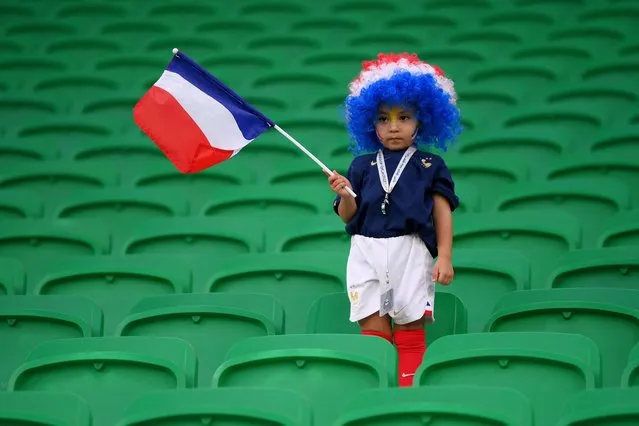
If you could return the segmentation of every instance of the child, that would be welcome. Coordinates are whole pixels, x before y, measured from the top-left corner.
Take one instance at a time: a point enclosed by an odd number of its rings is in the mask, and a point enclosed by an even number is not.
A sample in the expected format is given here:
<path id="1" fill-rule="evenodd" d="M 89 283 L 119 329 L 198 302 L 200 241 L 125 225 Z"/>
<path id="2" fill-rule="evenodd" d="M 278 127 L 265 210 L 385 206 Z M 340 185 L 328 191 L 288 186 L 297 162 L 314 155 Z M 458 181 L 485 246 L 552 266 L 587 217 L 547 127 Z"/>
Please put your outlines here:
<path id="1" fill-rule="evenodd" d="M 434 303 L 435 281 L 448 286 L 453 279 L 452 254 L 452 214 L 459 202 L 450 173 L 441 157 L 415 149 L 432 146 L 445 150 L 461 131 L 460 116 L 452 83 L 439 68 L 422 62 L 417 55 L 401 54 L 379 54 L 376 61 L 363 62 L 364 68 L 349 87 L 350 93 L 346 100 L 346 116 L 351 140 L 349 148 L 354 155 L 371 152 L 354 158 L 345 177 L 335 172 L 329 179 L 330 188 L 337 194 L 333 208 L 346 224 L 346 232 L 351 235 L 351 245 L 347 266 L 347 290 L 351 305 L 350 320 L 359 324 L 363 334 L 381 337 L 396 345 L 399 361 L 399 386 L 411 386 L 415 372 L 421 363 L 426 350 L 424 324 L 434 322 Z M 353 198 L 344 188 L 351 187 L 357 196 Z"/>

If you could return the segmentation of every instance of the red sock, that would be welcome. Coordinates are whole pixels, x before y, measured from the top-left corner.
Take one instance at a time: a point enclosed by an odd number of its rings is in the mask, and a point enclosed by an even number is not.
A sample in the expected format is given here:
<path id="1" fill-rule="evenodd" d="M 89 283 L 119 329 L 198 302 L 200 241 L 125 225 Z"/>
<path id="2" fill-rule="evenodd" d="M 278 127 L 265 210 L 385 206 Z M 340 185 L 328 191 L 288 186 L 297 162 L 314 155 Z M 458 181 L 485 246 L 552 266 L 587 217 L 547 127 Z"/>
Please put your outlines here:
<path id="1" fill-rule="evenodd" d="M 422 328 L 415 330 L 397 330 L 394 334 L 395 343 L 398 353 L 398 364 L 399 369 L 398 374 L 398 382 L 400 387 L 408 387 L 412 386 L 415 373 L 418 368 L 421 364 L 426 350 L 425 332 Z"/>
<path id="2" fill-rule="evenodd" d="M 390 343 L 392 344 L 392 336 L 378 331 L 370 330 L 363 330 L 362 333 L 364 335 L 377 336 L 382 338 L 386 340 Z"/>

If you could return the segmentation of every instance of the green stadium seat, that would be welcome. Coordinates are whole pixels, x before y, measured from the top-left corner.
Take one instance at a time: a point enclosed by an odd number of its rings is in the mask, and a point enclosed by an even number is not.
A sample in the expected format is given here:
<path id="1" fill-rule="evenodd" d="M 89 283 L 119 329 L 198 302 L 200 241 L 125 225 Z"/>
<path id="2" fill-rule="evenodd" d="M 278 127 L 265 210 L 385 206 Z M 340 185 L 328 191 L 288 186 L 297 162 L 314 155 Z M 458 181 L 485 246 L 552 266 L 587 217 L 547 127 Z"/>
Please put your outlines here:
<path id="1" fill-rule="evenodd" d="M 623 288 L 639 290 L 636 277 L 639 272 L 639 256 L 628 247 L 614 247 L 610 248 L 570 251 L 558 259 L 557 266 L 550 274 L 546 283 L 546 287 L 555 288 Z"/>
<path id="2" fill-rule="evenodd" d="M 506 212 L 529 211 L 562 211 L 575 216 L 583 226 L 584 241 L 594 243 L 601 230 L 602 222 L 601 218 L 609 217 L 617 213 L 629 210 L 631 202 L 629 185 L 619 179 L 601 178 L 596 179 L 588 178 L 575 178 L 547 182 L 528 182 L 524 184 L 510 187 L 507 193 L 501 193 L 497 205 L 497 210 Z"/>
<path id="3" fill-rule="evenodd" d="M 0 392 L 0 422 L 6 425 L 51 426 L 91 426 L 91 413 L 86 403 L 77 395 L 55 392 L 37 392 Z"/>
<path id="4" fill-rule="evenodd" d="M 10 123 L 13 128 L 20 127 L 35 122 L 48 119 L 54 116 L 59 111 L 52 102 L 42 101 L 38 101 L 29 96 L 3 97 L 0 101 L 0 113 L 3 117 L 4 123 Z"/>
<path id="5" fill-rule="evenodd" d="M 564 154 L 568 149 L 568 143 L 562 140 L 555 135 L 542 133 L 514 127 L 501 128 L 498 132 L 488 132 L 464 139 L 464 143 L 460 145 L 459 150 L 461 154 L 482 154 L 486 157 L 490 156 L 500 159 L 506 164 L 511 162 L 516 158 L 518 162 L 525 158 L 529 169 L 533 169 Z"/>
<path id="6" fill-rule="evenodd" d="M 484 213 L 460 215 L 455 222 L 454 244 L 456 250 L 466 248 L 479 249 L 505 249 L 520 250 L 528 259 L 531 266 L 531 276 L 532 288 L 541 285 L 558 256 L 581 247 L 582 231 L 581 226 L 574 217 L 563 212 L 551 211 L 544 212 L 538 211 L 521 211 L 515 212 Z M 547 219 L 552 216 L 552 220 Z"/>
<path id="7" fill-rule="evenodd" d="M 367 390 L 354 395 L 349 401 L 344 411 L 334 425 L 339 426 L 379 426 L 391 424 L 398 425 L 438 424 L 485 426 L 492 425 L 507 425 L 530 426 L 534 425 L 531 405 L 528 399 L 521 393 L 512 389 L 483 386 L 430 386 L 424 387 Z"/>
<path id="8" fill-rule="evenodd" d="M 106 164 L 104 169 L 67 162 L 49 162 L 45 164 L 17 164 L 10 169 L 0 170 L 0 189 L 20 189 L 36 191 L 43 195 L 43 198 L 48 197 L 56 199 L 68 192 L 81 189 L 98 189 L 117 185 L 118 180 L 117 173 L 114 168 L 106 169 Z"/>
<path id="9" fill-rule="evenodd" d="M 19 219 L 23 218 L 28 219 L 34 219 L 41 218 L 44 213 L 44 207 L 39 198 L 38 192 L 32 191 L 8 190 L 0 190 L 0 220 L 4 220 Z"/>
<path id="10" fill-rule="evenodd" d="M 639 245 L 639 209 L 624 213 L 620 213 L 612 217 L 606 221 L 606 226 L 598 241 L 597 247 L 624 247 L 628 250 L 632 250 L 631 247 Z"/>
<path id="11" fill-rule="evenodd" d="M 623 372 L 621 382 L 621 388 L 635 388 L 639 387 L 639 343 L 636 343 L 629 355 L 626 367 Z"/>
<path id="12" fill-rule="evenodd" d="M 480 200 L 482 209 L 492 209 L 497 195 L 509 189 L 516 183 L 522 183 L 528 180 L 528 165 L 519 162 L 511 161 L 506 163 L 501 159 L 497 157 L 486 155 L 472 155 L 472 154 L 453 158 L 449 160 L 445 157 L 444 158 L 457 186 L 462 185 L 474 185 L 480 192 Z M 460 193 L 460 202 L 465 202 Z M 485 189 L 490 188 L 490 191 Z"/>
<path id="13" fill-rule="evenodd" d="M 170 338 L 150 337 L 99 337 L 93 338 L 51 340 L 40 344 L 30 353 L 24 362 L 11 377 L 8 390 L 15 392 L 54 391 L 76 394 L 81 397 L 91 408 L 94 426 L 110 426 L 116 424 L 132 401 L 144 394 L 151 391 L 191 388 L 195 380 L 197 361 L 191 346 L 183 340 Z"/>
<path id="14" fill-rule="evenodd" d="M 306 333 L 313 334 L 328 334 L 332 333 L 349 334 L 360 334 L 360 329 L 357 323 L 349 321 L 350 304 L 347 293 L 341 292 L 321 296 L 314 302 L 309 311 L 307 320 Z M 468 324 L 467 315 L 467 309 L 458 297 L 453 294 L 440 292 L 436 296 L 436 307 L 435 322 L 426 326 L 426 338 L 428 345 L 441 337 L 446 335 L 467 333 Z"/>
<path id="15" fill-rule="evenodd" d="M 301 60 L 302 69 L 320 76 L 333 78 L 341 88 L 335 91 L 340 93 L 340 100 L 334 104 L 334 110 L 337 114 L 337 106 L 345 101 L 344 89 L 348 84 L 361 71 L 361 62 L 370 59 L 370 54 L 360 49 L 336 47 L 329 52 L 311 54 Z M 300 28 L 298 22 L 292 26 L 298 34 L 307 34 L 319 31 L 327 32 L 332 28 L 339 33 L 344 33 L 345 38 L 340 40 L 333 34 L 321 38 L 325 40 L 329 37 L 337 43 L 343 43 L 347 39 L 354 39 L 353 28 L 360 27 L 352 21 L 336 19 L 330 20 L 319 19 L 301 22 L 306 24 L 306 28 Z M 320 92 L 324 96 L 324 90 Z"/>
<path id="16" fill-rule="evenodd" d="M 53 257 L 40 259 L 37 264 L 32 265 L 29 271 L 29 293 L 40 295 L 57 295 L 86 297 L 98 304 L 104 313 L 104 335 L 113 335 L 118 325 L 129 313 L 138 301 L 147 297 L 188 292 L 190 288 L 190 275 L 188 267 L 177 259 L 170 257 L 146 256 L 103 256 L 92 258 L 90 262 L 79 262 L 74 258 Z"/>
<path id="17" fill-rule="evenodd" d="M 120 88 L 120 84 L 106 73 L 93 72 L 89 75 L 76 71 L 57 74 L 51 77 L 37 81 L 32 90 L 40 97 L 47 99 L 54 100 L 58 107 L 63 107 L 67 110 L 73 111 L 79 101 L 84 98 L 79 98 L 79 93 L 93 97 L 103 96 L 108 97 Z"/>
<path id="18" fill-rule="evenodd" d="M 307 397 L 314 404 L 315 424 L 330 424 L 343 409 L 346 400 L 355 393 L 367 389 L 384 388 L 395 386 L 397 371 L 397 356 L 394 347 L 383 339 L 367 336 L 342 335 L 338 334 L 299 335 L 257 337 L 242 340 L 227 352 L 224 362 L 215 373 L 212 384 L 217 388 L 241 387 L 260 388 L 280 388 L 294 390 Z"/>
<path id="19" fill-rule="evenodd" d="M 536 105 L 527 108 L 521 107 L 504 118 L 503 122 L 505 128 L 527 133 L 539 137 L 545 137 L 560 141 L 562 145 L 571 149 L 574 145 L 581 146 L 583 140 L 591 137 L 593 133 L 599 132 L 603 127 L 603 121 L 591 110 L 576 110 L 572 107 L 551 105 L 542 106 Z M 556 88 L 551 87 L 547 90 L 540 90 L 540 96 L 545 99 L 550 93 L 556 93 Z"/>
<path id="20" fill-rule="evenodd" d="M 334 46 L 337 52 L 344 45 L 345 40 L 357 34 L 361 31 L 362 25 L 355 19 L 351 19 L 347 17 L 339 17 L 329 14 L 321 16 L 308 15 L 297 19 L 292 19 L 290 25 L 291 30 L 300 35 L 311 38 L 321 40 Z M 335 72 L 340 73 L 339 68 Z M 321 56 L 321 53 L 316 54 Z M 355 74 L 359 71 L 358 69 Z"/>
<path id="21" fill-rule="evenodd" d="M 141 299 L 131 310 L 129 315 L 119 325 L 116 334 L 123 336 L 163 336 L 180 338 L 187 341 L 195 348 L 198 359 L 198 378 L 197 385 L 201 387 L 209 387 L 214 372 L 221 363 L 226 352 L 234 344 L 243 338 L 280 334 L 284 327 L 284 311 L 278 302 L 272 297 L 260 294 L 181 294 Z"/>
<path id="22" fill-rule="evenodd" d="M 251 89 L 256 80 L 261 76 L 275 68 L 275 63 L 269 56 L 258 53 L 250 54 L 239 54 L 235 51 L 222 50 L 213 55 L 209 53 L 197 62 L 203 67 L 241 96 L 255 96 L 259 94 Z M 184 47 L 184 51 L 193 58 L 196 58 L 195 53 L 192 53 Z M 275 93 L 274 98 L 283 101 L 287 101 Z"/>
<path id="23" fill-rule="evenodd" d="M 504 57 L 521 45 L 521 37 L 508 31 L 486 28 L 470 28 L 464 31 L 458 31 L 450 37 L 448 41 L 451 47 L 456 50 L 458 49 L 467 51 L 469 57 L 478 55 L 481 60 L 477 61 L 465 70 L 459 69 L 463 74 L 467 78 L 472 69 L 482 65 L 489 58 L 493 57 L 495 52 L 502 52 Z M 456 79 L 461 76 L 457 73 L 453 73 Z"/>
<path id="24" fill-rule="evenodd" d="M 125 254 L 178 254 L 205 255 L 211 257 L 216 257 L 247 253 L 255 253 L 263 251 L 264 239 L 263 232 L 257 223 L 244 220 L 214 218 L 191 217 L 187 218 L 158 218 L 127 224 L 123 224 L 113 231 L 113 241 L 114 253 Z"/>
<path id="25" fill-rule="evenodd" d="M 77 61 L 76 65 L 81 66 L 80 60 L 84 59 L 85 63 L 90 58 L 96 58 L 101 55 L 122 53 L 125 49 L 123 45 L 114 41 L 109 41 L 99 37 L 90 37 L 79 39 L 75 37 L 67 37 L 69 38 L 57 39 L 45 44 L 44 51 L 50 56 L 54 58 L 63 58 L 66 60 Z"/>
<path id="26" fill-rule="evenodd" d="M 249 223 L 257 218 L 265 224 L 278 221 L 286 217 L 286 221 L 297 218 L 313 222 L 314 218 L 321 213 L 327 214 L 332 212 L 332 203 L 321 203 L 316 194 L 310 191 L 305 185 L 289 186 L 284 190 L 266 185 L 245 185 L 241 187 L 226 186 L 219 186 L 213 189 L 211 197 L 204 198 L 200 196 L 198 201 L 193 200 L 192 207 L 194 215 L 216 218 L 232 217 L 245 219 Z M 319 177 L 327 187 L 325 178 Z M 325 193 L 331 193 L 329 188 L 325 188 Z"/>
<path id="27" fill-rule="evenodd" d="M 238 44 L 242 44 L 259 37 L 267 32 L 268 26 L 266 23 L 259 19 L 254 18 L 248 19 L 244 17 L 216 17 L 207 22 L 195 26 L 193 31 L 195 35 L 202 39 L 209 40 L 214 40 L 229 48 L 232 46 L 236 48 Z M 232 51 L 237 49 L 228 49 Z"/>
<path id="28" fill-rule="evenodd" d="M 0 257 L 0 296 L 24 294 L 26 278 L 26 273 L 24 265 L 15 259 L 8 257 Z"/>
<path id="29" fill-rule="evenodd" d="M 597 140 L 590 144 L 590 149 L 593 154 L 604 154 L 606 160 L 611 161 L 617 160 L 622 162 L 618 164 L 627 164 L 622 161 L 626 158 L 632 158 L 638 154 L 639 154 L 639 135 L 630 128 L 628 130 L 622 129 L 616 132 L 612 132 L 608 135 L 602 136 Z"/>
<path id="30" fill-rule="evenodd" d="M 613 27 L 609 27 L 588 23 L 576 23 L 558 27 L 549 32 L 548 37 L 548 41 L 559 41 L 568 43 L 577 46 L 587 46 L 591 49 L 594 49 L 599 55 L 609 51 L 614 51 L 625 39 L 624 34 Z"/>
<path id="31" fill-rule="evenodd" d="M 540 43 L 528 43 L 512 52 L 511 58 L 521 65 L 536 66 L 543 66 L 568 76 L 572 75 L 575 69 L 581 69 L 585 66 L 592 60 L 593 54 L 589 46 L 575 46 L 569 43 L 562 43 L 545 41 Z M 574 105 L 576 110 L 580 109 L 581 104 Z M 559 105 L 566 105 L 562 103 Z"/>
<path id="32" fill-rule="evenodd" d="M 26 147 L 23 143 L 19 142 L 13 137 L 7 137 L 0 141 L 0 170 L 6 170 L 6 168 L 15 167 L 19 164 L 25 165 L 38 164 L 46 160 L 53 159 L 57 154 L 57 149 L 49 145 L 40 147 L 37 144 Z"/>
<path id="33" fill-rule="evenodd" d="M 131 136 L 117 137 L 103 141 L 99 144 L 90 143 L 82 144 L 76 144 L 73 148 L 69 149 L 64 153 L 67 157 L 78 163 L 89 164 L 93 162 L 100 164 L 107 162 L 111 163 L 125 161 L 132 164 L 136 167 L 143 164 L 145 169 L 157 165 L 164 165 L 168 160 L 160 150 L 144 135 L 140 132 L 138 136 L 133 137 Z"/>
<path id="34" fill-rule="evenodd" d="M 624 90 L 603 88 L 598 84 L 591 84 L 579 82 L 564 88 L 562 88 L 548 96 L 546 100 L 550 105 L 554 105 L 589 114 L 595 114 L 601 121 L 605 121 L 610 128 L 615 128 L 619 125 L 626 119 L 626 115 L 620 112 L 622 111 L 631 110 L 637 99 L 636 94 Z"/>
<path id="35" fill-rule="evenodd" d="M 312 426 L 312 415 L 310 403 L 299 393 L 281 389 L 229 389 L 191 389 L 148 393 L 135 400 L 127 409 L 122 419 L 116 426 L 154 426 L 215 424 L 269 426 Z"/>
<path id="36" fill-rule="evenodd" d="M 499 125 L 499 121 L 494 119 L 497 117 L 502 117 L 511 111 L 517 106 L 519 102 L 514 94 L 496 90 L 495 86 L 491 84 L 474 84 L 464 91 L 463 86 L 459 89 L 458 97 L 459 97 L 458 105 L 463 114 L 464 119 L 469 121 L 473 124 L 473 128 L 478 126 L 491 128 Z M 495 164 L 494 158 L 486 156 L 483 161 L 490 161 L 490 164 Z M 465 74 L 471 73 L 472 67 L 467 66 Z M 508 167 L 502 162 L 498 162 L 499 168 Z M 457 76 L 453 75 L 456 80 Z"/>
<path id="37" fill-rule="evenodd" d="M 639 407 L 636 402 L 639 398 L 639 389 L 614 389 L 610 388 L 585 391 L 580 392 L 570 397 L 566 403 L 562 416 L 556 426 L 630 426 L 639 422 Z"/>
<path id="38" fill-rule="evenodd" d="M 346 45 L 352 48 L 364 52 L 368 52 L 370 58 L 377 53 L 381 51 L 414 51 L 421 47 L 420 39 L 413 34 L 409 34 L 395 29 L 385 29 L 381 30 L 366 32 L 350 38 L 346 41 Z"/>
<path id="39" fill-rule="evenodd" d="M 582 178 L 588 178 L 594 180 L 600 180 L 604 184 L 612 179 L 625 183 L 631 195 L 632 208 L 639 208 L 639 166 L 632 156 L 617 156 L 613 157 L 609 154 L 597 155 L 595 152 L 594 155 L 584 158 L 563 160 L 547 171 L 547 178 L 550 180 L 562 181 L 567 179 L 572 180 Z M 600 190 L 600 195 L 611 194 L 615 191 L 615 186 Z"/>
<path id="40" fill-rule="evenodd" d="M 45 75 L 50 76 L 59 75 L 65 72 L 67 68 L 64 62 L 55 60 L 45 59 L 40 56 L 26 56 L 22 55 L 19 57 L 0 59 L 0 77 L 5 83 L 8 89 L 22 92 L 26 89 L 28 90 L 38 79 Z M 16 33 L 18 30 L 39 29 L 44 29 L 48 26 L 55 26 L 55 24 L 45 24 L 30 26 L 26 24 L 20 24 L 16 27 L 10 28 L 5 31 L 5 36 L 11 37 L 14 41 L 18 41 L 22 37 Z M 41 41 L 42 34 L 39 34 L 34 36 Z M 23 41 L 21 44 L 26 47 L 30 45 Z"/>
<path id="41" fill-rule="evenodd" d="M 610 61 L 594 63 L 595 65 L 583 71 L 581 77 L 586 81 L 595 84 L 604 84 L 613 88 L 624 90 L 628 90 L 632 94 L 632 88 L 636 86 L 637 77 L 639 76 L 639 63 L 635 60 L 620 60 L 616 59 Z"/>
<path id="42" fill-rule="evenodd" d="M 132 166 L 122 173 L 123 184 L 134 187 L 156 189 L 165 191 L 169 190 L 194 200 L 202 199 L 202 193 L 210 193 L 224 187 L 232 187 L 238 190 L 238 186 L 252 182 L 253 174 L 250 170 L 251 163 L 245 161 L 241 155 L 237 158 L 232 159 L 210 168 L 194 174 L 181 174 L 150 140 L 148 147 L 161 154 L 162 158 L 155 158 L 150 162 L 146 160 L 137 162 L 128 161 Z M 238 172 L 238 166 L 246 166 L 246 171 Z"/>
<path id="43" fill-rule="evenodd" d="M 270 254 L 246 255 L 222 258 L 218 265 L 201 262 L 195 265 L 193 271 L 194 292 L 230 293 L 239 294 L 266 294 L 274 297 L 283 306 L 285 314 L 285 333 L 299 333 L 304 331 L 308 312 L 312 304 L 321 296 L 345 290 L 345 257 L 328 253 L 287 253 L 285 254 Z"/>
<path id="44" fill-rule="evenodd" d="M 629 36 L 634 35 L 636 20 L 639 15 L 639 9 L 636 5 L 612 4 L 608 5 L 596 6 L 583 9 L 577 17 L 578 22 L 590 24 L 602 25 L 613 28 L 624 33 Z"/>
<path id="45" fill-rule="evenodd" d="M 59 219 L 54 221 L 17 219 L 15 220 L 3 220 L 0 226 L 0 256 L 13 257 L 22 259 L 32 258 L 43 259 L 50 255 L 63 255 L 92 256 L 110 254 L 109 234 L 105 228 L 105 223 L 98 221 L 86 220 L 65 220 Z"/>
<path id="46" fill-rule="evenodd" d="M 473 332 L 481 331 L 495 304 L 506 294 L 513 291 L 530 289 L 530 266 L 528 261 L 519 251 L 503 249 L 455 249 L 453 260 L 453 266 L 455 270 L 454 282 L 447 286 L 439 284 L 437 286 L 438 297 L 448 293 L 455 295 L 467 309 L 468 317 L 468 331 Z M 440 299 L 436 299 L 436 315 L 446 315 L 438 304 Z"/>
<path id="47" fill-rule="evenodd" d="M 23 361 L 32 349 L 42 342 L 58 339 L 71 338 L 93 337 L 102 336 L 102 313 L 97 305 L 90 300 L 79 297 L 56 296 L 44 297 L 20 295 L 0 297 L 0 337 L 4 348 L 0 365 L 0 395 L 7 387 L 9 378 L 13 372 Z"/>
<path id="48" fill-rule="evenodd" d="M 166 191 L 142 189 L 109 188 L 90 191 L 73 191 L 71 196 L 66 196 L 57 202 L 51 201 L 52 216 L 56 218 L 75 219 L 94 218 L 106 221 L 112 226 L 116 226 L 120 222 L 143 220 L 150 218 L 163 218 L 185 216 L 188 212 L 187 200 L 179 194 L 167 195 Z"/>
<path id="49" fill-rule="evenodd" d="M 317 40 L 312 38 L 293 35 L 277 35 L 272 33 L 269 35 L 264 35 L 247 42 L 245 46 L 246 52 L 252 54 L 256 53 L 260 55 L 272 57 L 282 61 L 289 60 L 292 58 L 299 57 L 320 51 L 322 46 Z"/>
<path id="50" fill-rule="evenodd" d="M 581 390 L 593 389 L 599 386 L 601 377 L 600 370 L 600 357 L 596 344 L 588 338 L 580 335 L 562 333 L 504 332 L 502 333 L 475 333 L 442 337 L 430 346 L 422 364 L 416 372 L 414 386 L 459 385 L 483 386 L 488 383 L 492 386 L 506 387 L 520 391 L 531 401 L 534 410 L 535 424 L 546 425 L 554 424 L 560 415 L 564 399 L 571 394 Z"/>
<path id="51" fill-rule="evenodd" d="M 311 220 L 307 218 L 298 218 L 285 222 L 271 222 L 267 231 L 266 242 L 269 251 L 278 252 L 318 252 L 339 253 L 347 257 L 350 246 L 350 236 L 345 231 L 345 225 L 339 217 L 333 213 L 318 215 Z M 331 208 L 334 197 L 328 188 L 327 202 Z"/>
<path id="52" fill-rule="evenodd" d="M 580 334 L 590 338 L 598 345 L 602 360 L 602 387 L 619 387 L 621 376 L 632 347 L 639 338 L 639 293 L 637 289 L 594 288 L 592 289 L 561 289 L 526 291 L 515 292 L 505 295 L 495 307 L 492 315 L 487 322 L 485 332 L 552 332 Z"/>
<path id="53" fill-rule="evenodd" d="M 483 17 L 480 26 L 494 30 L 499 30 L 517 36 L 520 40 L 533 42 L 543 40 L 545 35 L 551 30 L 555 21 L 552 17 L 540 10 L 527 10 L 522 8 L 507 10 L 499 8 Z M 535 3 L 535 6 L 544 6 L 544 4 Z"/>
<path id="54" fill-rule="evenodd" d="M 156 22 L 161 22 L 165 21 L 170 22 L 190 22 L 195 24 L 217 16 L 220 11 L 219 8 L 214 8 L 208 5 L 204 2 L 199 4 L 196 2 L 184 5 L 167 2 L 163 4 L 153 5 L 147 10 L 146 14 L 151 21 Z"/>

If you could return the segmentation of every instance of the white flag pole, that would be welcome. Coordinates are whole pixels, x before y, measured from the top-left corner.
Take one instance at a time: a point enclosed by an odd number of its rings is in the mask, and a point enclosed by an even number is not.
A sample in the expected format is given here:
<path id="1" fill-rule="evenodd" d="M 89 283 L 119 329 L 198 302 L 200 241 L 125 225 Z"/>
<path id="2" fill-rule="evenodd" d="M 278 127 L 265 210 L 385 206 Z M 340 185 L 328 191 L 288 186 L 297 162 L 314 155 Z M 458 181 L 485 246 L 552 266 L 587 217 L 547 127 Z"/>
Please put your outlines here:
<path id="1" fill-rule="evenodd" d="M 303 146 L 291 136 L 277 125 L 275 125 L 274 128 L 285 137 L 294 144 L 301 150 L 326 172 L 330 177 L 334 174 L 331 170 Z M 357 196 L 350 187 L 346 187 L 345 189 L 351 196 L 355 198 Z"/>

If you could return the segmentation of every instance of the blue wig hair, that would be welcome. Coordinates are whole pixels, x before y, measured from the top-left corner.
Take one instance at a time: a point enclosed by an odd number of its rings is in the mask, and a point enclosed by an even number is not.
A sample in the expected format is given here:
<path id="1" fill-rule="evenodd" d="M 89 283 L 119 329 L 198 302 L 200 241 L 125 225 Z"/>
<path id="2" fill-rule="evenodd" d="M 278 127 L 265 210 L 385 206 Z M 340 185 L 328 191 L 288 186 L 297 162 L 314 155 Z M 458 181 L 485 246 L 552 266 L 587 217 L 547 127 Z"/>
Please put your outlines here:
<path id="1" fill-rule="evenodd" d="M 438 86 L 433 75 L 429 74 L 414 75 L 404 70 L 397 70 L 390 79 L 383 79 L 375 82 L 364 88 L 358 96 L 347 96 L 345 103 L 345 108 L 347 127 L 350 136 L 349 151 L 354 155 L 375 151 L 383 147 L 377 136 L 375 125 L 379 111 L 380 105 L 409 107 L 414 109 L 417 115 L 418 125 L 415 143 L 418 148 L 428 148 L 432 147 L 445 151 L 453 143 L 462 130 L 460 112 L 456 105 L 451 102 L 450 95 Z"/>

